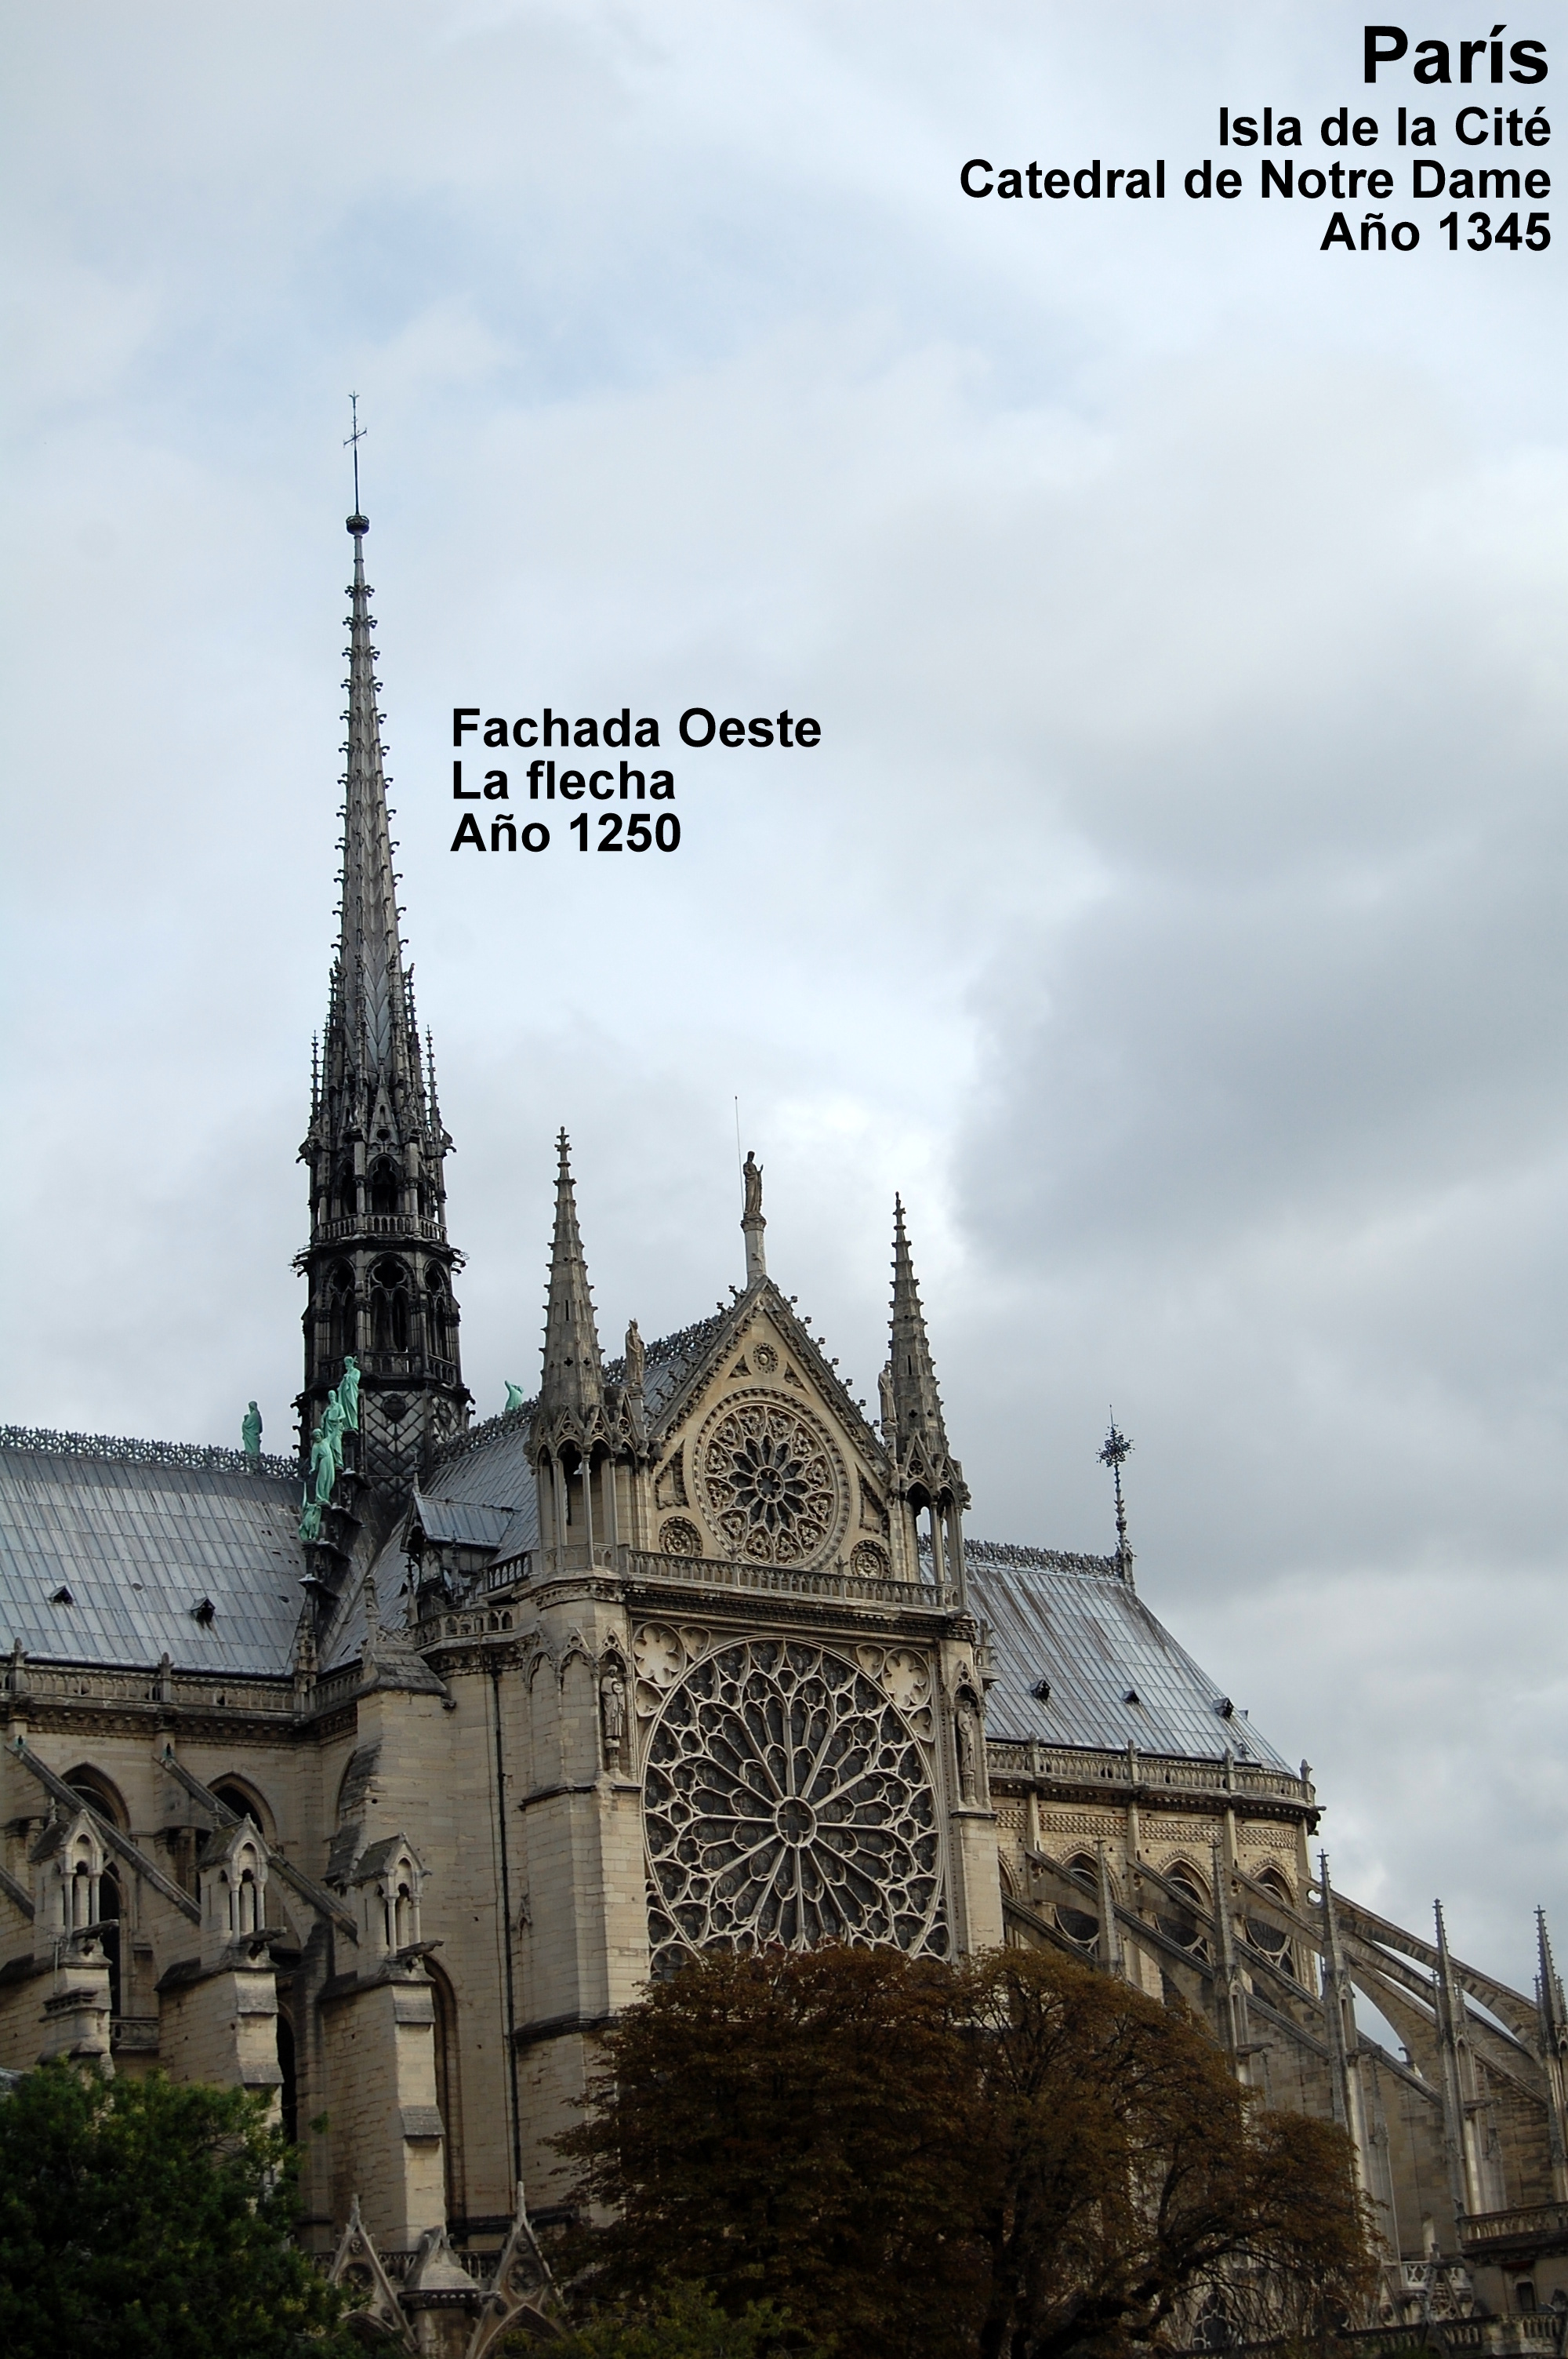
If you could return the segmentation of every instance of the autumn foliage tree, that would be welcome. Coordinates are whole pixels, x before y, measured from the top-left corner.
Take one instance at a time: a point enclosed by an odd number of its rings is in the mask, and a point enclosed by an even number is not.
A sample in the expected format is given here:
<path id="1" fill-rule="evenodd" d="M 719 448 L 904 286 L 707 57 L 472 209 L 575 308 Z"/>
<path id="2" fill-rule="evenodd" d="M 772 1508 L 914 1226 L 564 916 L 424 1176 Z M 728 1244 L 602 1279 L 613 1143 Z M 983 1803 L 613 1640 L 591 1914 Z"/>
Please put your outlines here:
<path id="1" fill-rule="evenodd" d="M 985 2251 L 986 2298 L 975 2344 L 982 2359 L 1052 2359 L 1166 2343 L 1200 2290 L 1221 2308 L 1236 2338 L 1303 2337 L 1360 2306 L 1373 2281 L 1371 2234 L 1346 2136 L 1327 2121 L 1264 2109 L 1236 2082 L 1221 2052 L 1195 2023 L 1115 1979 L 1039 1951 L 1007 1950 L 968 1970 L 964 1979 L 980 2036 L 972 2043 L 982 2163 L 971 2198 L 973 2229 Z"/>
<path id="2" fill-rule="evenodd" d="M 806 2338 L 834 2337 L 844 2354 L 959 2350 L 982 2288 L 983 2261 L 966 2218 L 962 2185 L 972 2119 L 971 2073 L 955 2011 L 961 1984 L 947 1968 L 890 1951 L 829 1947 L 745 1960 L 716 1951 L 653 1990 L 608 2038 L 594 2110 L 560 2145 L 582 2169 L 576 2201 L 608 2214 L 569 2248 L 565 2266 L 582 2273 L 582 2291 L 603 2302 L 643 2299 L 669 2274 L 702 2284 L 732 2314 L 762 2297 L 785 2310 Z"/>
<path id="3" fill-rule="evenodd" d="M 1346 2137 L 1333 2125 L 1259 2107 L 1201 2027 L 1121 1983 L 1054 1954 L 1012 1949 L 954 1966 L 891 1951 L 830 1947 L 748 1959 L 711 1954 L 654 1989 L 611 2033 L 589 2111 L 561 2145 L 579 2170 L 575 2200 L 589 2216 L 566 2256 L 582 2296 L 635 2305 L 672 2275 L 699 2282 L 733 2315 L 763 2295 L 786 2311 L 802 2337 L 861 2359 L 1102 2359 L 1174 2343 L 1199 2297 L 1222 2304 L 1237 2332 L 1298 2335 L 1359 2304 L 1370 2282 L 1371 2242 Z"/>

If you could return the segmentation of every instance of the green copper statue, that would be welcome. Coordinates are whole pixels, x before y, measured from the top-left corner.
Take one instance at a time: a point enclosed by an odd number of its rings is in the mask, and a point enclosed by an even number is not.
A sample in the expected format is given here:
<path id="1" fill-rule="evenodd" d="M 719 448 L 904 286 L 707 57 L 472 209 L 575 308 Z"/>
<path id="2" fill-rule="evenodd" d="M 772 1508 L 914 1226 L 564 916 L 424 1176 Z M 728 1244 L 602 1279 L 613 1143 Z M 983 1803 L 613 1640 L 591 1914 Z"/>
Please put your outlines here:
<path id="1" fill-rule="evenodd" d="M 335 1396 L 341 1408 L 344 1424 L 348 1430 L 357 1432 L 360 1429 L 359 1403 L 361 1374 L 356 1356 L 351 1353 L 345 1358 L 343 1374 Z"/>
<path id="2" fill-rule="evenodd" d="M 320 1487 L 321 1477 L 318 1475 L 317 1486 L 318 1495 L 325 1503 L 338 1474 L 341 1472 L 344 1454 L 343 1436 L 347 1422 L 343 1407 L 337 1392 L 329 1396 L 316 1439 L 330 1452 L 331 1473 L 325 1490 Z M 313 1450 L 312 1462 L 314 1466 L 315 1454 Z"/>
<path id="3" fill-rule="evenodd" d="M 506 1388 L 505 1413 L 509 1413 L 524 1407 L 524 1397 L 522 1387 L 511 1380 L 504 1380 Z"/>
<path id="4" fill-rule="evenodd" d="M 263 1422 L 255 1399 L 251 1399 L 242 1425 L 243 1447 L 247 1457 L 255 1459 L 260 1457 Z"/>
<path id="5" fill-rule="evenodd" d="M 322 1511 L 320 1504 L 309 1495 L 307 1489 L 299 1523 L 298 1537 L 303 1543 L 313 1543 L 319 1540 Z"/>

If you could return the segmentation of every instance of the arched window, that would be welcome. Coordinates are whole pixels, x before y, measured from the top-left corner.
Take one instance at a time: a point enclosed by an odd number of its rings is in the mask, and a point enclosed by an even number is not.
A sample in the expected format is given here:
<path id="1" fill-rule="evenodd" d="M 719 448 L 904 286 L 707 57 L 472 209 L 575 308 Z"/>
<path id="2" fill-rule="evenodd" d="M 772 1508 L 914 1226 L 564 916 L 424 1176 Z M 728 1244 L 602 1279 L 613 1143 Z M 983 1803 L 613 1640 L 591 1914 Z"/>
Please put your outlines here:
<path id="1" fill-rule="evenodd" d="M 1206 1889 L 1195 1870 L 1179 1860 L 1167 1870 L 1168 1881 L 1185 1897 L 1167 1902 L 1155 1917 L 1158 1928 L 1168 1939 L 1200 1956 L 1207 1956 L 1207 1947 L 1200 1929 L 1196 1910 L 1207 1911 L 1208 1902 Z M 1189 1897 L 1193 1907 L 1184 1906 L 1184 1898 Z"/>
<path id="2" fill-rule="evenodd" d="M 410 1294 L 408 1274 L 402 1263 L 389 1258 L 376 1264 L 373 1271 L 373 1348 L 379 1351 L 404 1352 L 408 1349 Z"/>
<path id="3" fill-rule="evenodd" d="M 354 1277 L 351 1266 L 345 1262 L 333 1266 L 328 1280 L 327 1303 L 330 1323 L 329 1355 L 339 1360 L 356 1346 Z"/>
<path id="4" fill-rule="evenodd" d="M 401 1174 L 396 1165 L 390 1158 L 382 1158 L 373 1166 L 368 1177 L 369 1211 L 373 1216 L 388 1217 L 395 1215 L 400 1209 Z"/>
<path id="5" fill-rule="evenodd" d="M 344 1158 L 336 1169 L 332 1182 L 331 1217 L 335 1220 L 351 1220 L 357 1215 L 357 1191 L 355 1173 L 351 1158 Z"/>
<path id="6" fill-rule="evenodd" d="M 1249 1945 L 1282 1971 L 1294 1975 L 1294 1956 L 1287 1930 L 1257 1913 L 1251 1913 L 1245 1919 L 1246 1935 Z M 1267 1893 L 1287 1909 L 1293 1906 L 1292 1893 L 1278 1872 L 1271 1867 L 1264 1869 L 1257 1880 Z"/>
<path id="7" fill-rule="evenodd" d="M 455 1316 L 455 1308 L 447 1290 L 446 1273 L 438 1266 L 430 1266 L 426 1273 L 429 1347 L 432 1356 L 442 1359 L 451 1358 L 450 1332 Z"/>
<path id="8" fill-rule="evenodd" d="M 1057 1903 L 1054 1912 L 1057 1925 L 1069 1940 L 1081 1950 L 1091 1951 L 1098 1944 L 1099 1924 L 1098 1915 L 1090 1912 L 1087 1893 L 1082 1906 Z M 1066 1864 L 1070 1871 L 1091 1879 L 1098 1879 L 1097 1862 L 1086 1854 L 1077 1854 Z"/>
<path id="9" fill-rule="evenodd" d="M 128 1832 L 129 1815 L 120 1791 L 104 1774 L 90 1765 L 81 1765 L 67 1773 L 64 1782 L 88 1805 L 122 1832 Z"/>
<path id="10" fill-rule="evenodd" d="M 211 1789 L 215 1797 L 225 1804 L 239 1818 L 249 1818 L 269 1843 L 276 1840 L 275 1822 L 272 1811 L 254 1788 L 236 1775 L 230 1773 L 213 1783 Z"/>

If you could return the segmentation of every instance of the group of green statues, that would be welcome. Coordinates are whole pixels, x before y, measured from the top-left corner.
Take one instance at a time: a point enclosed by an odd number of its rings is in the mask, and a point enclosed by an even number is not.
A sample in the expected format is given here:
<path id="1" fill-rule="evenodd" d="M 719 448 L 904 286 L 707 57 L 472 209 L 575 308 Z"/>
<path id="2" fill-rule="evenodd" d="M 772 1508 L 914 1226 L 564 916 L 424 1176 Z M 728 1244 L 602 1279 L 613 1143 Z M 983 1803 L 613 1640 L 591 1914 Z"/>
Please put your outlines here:
<path id="1" fill-rule="evenodd" d="M 344 1462 L 344 1433 L 360 1430 L 359 1402 L 361 1373 L 355 1355 L 347 1355 L 341 1382 L 330 1396 L 312 1440 L 299 1526 L 299 1538 L 307 1544 L 319 1539 L 323 1509 L 329 1503 Z"/>

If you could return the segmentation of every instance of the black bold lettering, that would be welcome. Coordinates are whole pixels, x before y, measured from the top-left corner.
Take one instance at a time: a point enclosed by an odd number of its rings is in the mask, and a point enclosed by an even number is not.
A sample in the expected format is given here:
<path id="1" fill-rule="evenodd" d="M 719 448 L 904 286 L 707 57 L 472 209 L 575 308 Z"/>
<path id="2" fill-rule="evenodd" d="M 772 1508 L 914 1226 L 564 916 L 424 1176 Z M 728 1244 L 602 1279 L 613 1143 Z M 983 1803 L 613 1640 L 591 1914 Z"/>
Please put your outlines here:
<path id="1" fill-rule="evenodd" d="M 1376 82 L 1379 64 L 1390 64 L 1403 58 L 1408 49 L 1408 36 L 1398 26 L 1367 26 L 1364 29 L 1364 81 L 1368 83 Z"/>

